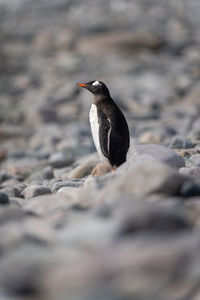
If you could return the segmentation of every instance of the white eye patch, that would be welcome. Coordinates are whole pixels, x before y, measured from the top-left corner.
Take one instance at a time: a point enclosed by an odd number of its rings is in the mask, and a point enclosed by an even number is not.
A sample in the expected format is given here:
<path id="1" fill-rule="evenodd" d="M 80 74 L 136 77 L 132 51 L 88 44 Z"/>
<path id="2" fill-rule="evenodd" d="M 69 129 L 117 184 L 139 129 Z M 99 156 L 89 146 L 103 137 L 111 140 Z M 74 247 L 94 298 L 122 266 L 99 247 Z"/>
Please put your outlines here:
<path id="1" fill-rule="evenodd" d="M 96 82 L 93 82 L 92 86 L 96 86 L 101 84 L 100 83 L 99 81 L 94 81 Z"/>

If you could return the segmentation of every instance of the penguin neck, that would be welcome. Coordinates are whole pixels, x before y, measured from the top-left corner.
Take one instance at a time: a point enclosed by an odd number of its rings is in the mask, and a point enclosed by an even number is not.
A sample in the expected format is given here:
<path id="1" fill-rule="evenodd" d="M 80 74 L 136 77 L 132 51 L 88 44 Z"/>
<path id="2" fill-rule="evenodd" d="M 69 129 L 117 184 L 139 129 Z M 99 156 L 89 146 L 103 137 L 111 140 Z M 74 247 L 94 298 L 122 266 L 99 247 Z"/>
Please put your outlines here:
<path id="1" fill-rule="evenodd" d="M 110 98 L 110 94 L 105 94 L 107 95 L 94 95 L 93 102 L 93 104 L 97 105 L 98 104 L 104 102 L 111 102 L 113 101 L 111 97 Z"/>

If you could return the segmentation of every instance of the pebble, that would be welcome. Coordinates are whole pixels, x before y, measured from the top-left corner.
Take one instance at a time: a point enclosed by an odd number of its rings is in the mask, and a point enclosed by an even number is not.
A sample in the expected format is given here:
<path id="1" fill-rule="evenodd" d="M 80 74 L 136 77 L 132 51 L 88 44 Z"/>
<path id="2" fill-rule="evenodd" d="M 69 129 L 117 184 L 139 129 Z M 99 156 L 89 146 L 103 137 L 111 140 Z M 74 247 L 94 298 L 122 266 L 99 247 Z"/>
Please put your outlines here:
<path id="1" fill-rule="evenodd" d="M 200 154 L 195 154 L 191 156 L 190 156 L 189 160 L 196 166 L 200 167 Z"/>
<path id="2" fill-rule="evenodd" d="M 82 178 L 87 176 L 90 175 L 93 169 L 96 165 L 97 162 L 95 161 L 89 161 L 87 162 L 82 164 L 78 166 L 70 172 L 69 171 L 68 178 L 71 179 Z"/>
<path id="3" fill-rule="evenodd" d="M 182 186 L 180 191 L 180 195 L 184 197 L 193 197 L 200 196 L 200 184 L 198 185 L 191 181 L 187 181 L 189 182 L 185 182 Z"/>
<path id="4" fill-rule="evenodd" d="M 81 180 L 71 179 L 73 180 L 67 180 L 56 182 L 52 185 L 51 190 L 52 192 L 56 192 L 60 189 L 64 187 L 72 187 L 77 188 L 82 186 L 83 185 L 83 181 Z"/>
<path id="5" fill-rule="evenodd" d="M 67 154 L 63 152 L 58 152 L 53 154 L 52 154 L 49 160 L 50 163 L 52 167 L 57 168 L 62 168 L 68 166 L 72 164 L 74 160 L 69 152 L 69 154 Z"/>
<path id="6" fill-rule="evenodd" d="M 0 205 L 9 204 L 9 198 L 7 194 L 0 192 Z"/>
<path id="7" fill-rule="evenodd" d="M 23 191 L 22 193 L 25 199 L 29 198 L 28 199 L 42 195 L 46 194 L 50 194 L 51 192 L 52 191 L 48 188 L 40 185 L 31 185 L 27 187 L 26 187 Z"/>
<path id="8" fill-rule="evenodd" d="M 20 197 L 20 192 L 16 186 L 8 186 L 6 187 L 2 189 L 1 188 L 1 192 L 5 193 L 6 194 L 10 197 Z"/>
<path id="9" fill-rule="evenodd" d="M 46 179 L 50 179 L 54 178 L 54 174 L 53 169 L 51 166 L 48 166 L 46 167 L 40 171 L 38 171 L 34 173 L 31 174 L 29 178 L 29 180 L 35 180 L 42 181 Z"/>
<path id="10" fill-rule="evenodd" d="M 0 183 L 1 183 L 12 178 L 12 176 L 8 174 L 7 174 L 5 170 L 1 170 L 0 173 Z"/>
<path id="11" fill-rule="evenodd" d="M 173 149 L 184 149 L 193 148 L 194 146 L 194 145 L 191 140 L 180 136 L 176 136 L 174 137 L 173 137 L 169 144 L 169 147 Z"/>
<path id="12" fill-rule="evenodd" d="M 200 168 L 198 167 L 183 167 L 185 168 L 180 168 L 179 171 L 182 175 L 183 174 L 189 176 L 189 177 L 194 179 L 194 180 L 200 184 Z"/>
<path id="13" fill-rule="evenodd" d="M 54 299 L 99 300 L 130 299 L 155 300 L 199 299 L 200 241 L 200 176 L 199 172 L 200 138 L 199 98 L 200 92 L 199 71 L 200 53 L 199 49 L 200 7 L 197 0 L 145 0 L 141 1 L 107 0 L 96 1 L 46 0 L 34 1 L 16 0 L 12 1 L 0 0 L 0 156 L 0 299 Z M 112 173 L 109 167 L 100 162 L 93 142 L 88 116 L 93 96 L 86 91 L 77 87 L 75 83 L 93 79 L 106 81 L 112 96 L 123 112 L 129 125 L 132 146 L 126 162 Z"/>

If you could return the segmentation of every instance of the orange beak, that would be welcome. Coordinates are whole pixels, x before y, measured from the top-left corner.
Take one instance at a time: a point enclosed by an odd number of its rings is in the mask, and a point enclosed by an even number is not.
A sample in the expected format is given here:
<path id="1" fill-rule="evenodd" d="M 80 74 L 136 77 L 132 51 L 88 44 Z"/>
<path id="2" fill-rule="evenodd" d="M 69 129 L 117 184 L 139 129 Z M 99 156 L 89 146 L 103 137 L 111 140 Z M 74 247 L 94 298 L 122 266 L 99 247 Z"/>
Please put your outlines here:
<path id="1" fill-rule="evenodd" d="M 81 83 L 78 83 L 77 86 L 82 87 L 86 87 L 86 85 Z"/>

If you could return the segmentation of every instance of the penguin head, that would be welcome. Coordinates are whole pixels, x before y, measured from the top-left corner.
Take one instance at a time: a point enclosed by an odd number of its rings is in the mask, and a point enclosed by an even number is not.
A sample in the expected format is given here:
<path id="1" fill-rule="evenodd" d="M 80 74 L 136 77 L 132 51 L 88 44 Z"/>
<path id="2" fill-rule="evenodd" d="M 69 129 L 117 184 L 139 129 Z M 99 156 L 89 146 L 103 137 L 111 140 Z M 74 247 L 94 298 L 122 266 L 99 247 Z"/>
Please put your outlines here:
<path id="1" fill-rule="evenodd" d="M 99 81 L 92 81 L 90 82 L 84 83 L 80 83 L 76 84 L 80 87 L 82 87 L 88 89 L 92 94 L 96 96 L 97 95 L 101 95 L 106 96 L 104 95 L 109 95 L 109 91 L 105 84 L 103 82 Z"/>

